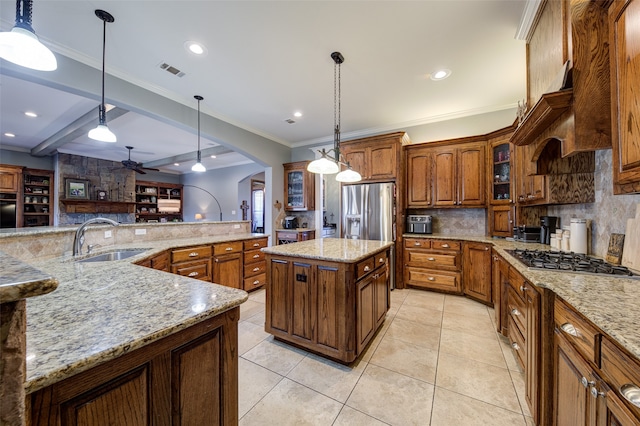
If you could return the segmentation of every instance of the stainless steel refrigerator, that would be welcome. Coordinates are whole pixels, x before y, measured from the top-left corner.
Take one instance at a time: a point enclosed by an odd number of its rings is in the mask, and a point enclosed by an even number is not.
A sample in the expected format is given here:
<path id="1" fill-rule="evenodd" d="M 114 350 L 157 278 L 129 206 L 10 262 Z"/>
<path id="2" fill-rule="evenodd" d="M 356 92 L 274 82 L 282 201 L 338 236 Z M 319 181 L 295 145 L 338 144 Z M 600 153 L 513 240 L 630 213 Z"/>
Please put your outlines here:
<path id="1" fill-rule="evenodd" d="M 349 239 L 361 239 L 387 241 L 395 242 L 396 236 L 395 211 L 395 183 L 375 183 L 369 184 L 346 185 L 342 187 L 341 210 L 341 237 Z M 392 245 L 390 259 L 390 273 L 391 289 L 395 288 L 395 247 Z"/>

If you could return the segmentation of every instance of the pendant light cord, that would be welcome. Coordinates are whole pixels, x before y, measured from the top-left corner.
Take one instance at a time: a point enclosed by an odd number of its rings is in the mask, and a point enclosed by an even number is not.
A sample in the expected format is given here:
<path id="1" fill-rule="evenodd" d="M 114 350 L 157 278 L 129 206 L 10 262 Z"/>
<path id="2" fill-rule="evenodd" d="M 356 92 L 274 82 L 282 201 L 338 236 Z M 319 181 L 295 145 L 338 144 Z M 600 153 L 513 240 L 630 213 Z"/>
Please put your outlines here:
<path id="1" fill-rule="evenodd" d="M 106 45 L 106 20 L 103 19 L 103 36 L 102 69 L 102 84 L 101 103 L 99 109 L 99 124 L 106 124 L 106 117 L 105 94 L 105 69 Z"/>
<path id="2" fill-rule="evenodd" d="M 341 100 L 340 102 L 341 94 L 341 90 L 340 65 L 337 60 L 334 64 L 334 147 L 336 151 L 337 160 L 340 161 L 340 130 Z"/>
<path id="3" fill-rule="evenodd" d="M 29 29 L 31 28 L 32 18 L 32 0 L 16 0 L 16 18 L 15 22 L 19 27 Z"/>

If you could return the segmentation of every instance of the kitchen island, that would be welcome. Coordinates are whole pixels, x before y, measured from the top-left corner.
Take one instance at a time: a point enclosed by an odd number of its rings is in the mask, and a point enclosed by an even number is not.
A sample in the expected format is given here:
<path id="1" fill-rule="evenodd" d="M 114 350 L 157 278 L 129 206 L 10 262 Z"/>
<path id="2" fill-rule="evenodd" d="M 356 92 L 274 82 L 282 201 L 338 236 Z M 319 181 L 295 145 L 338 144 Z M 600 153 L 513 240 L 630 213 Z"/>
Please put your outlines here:
<path id="1" fill-rule="evenodd" d="M 382 324 L 389 308 L 390 291 L 389 280 L 389 261 L 391 242 L 324 238 L 261 249 L 267 254 L 266 314 L 265 330 L 278 339 L 344 363 L 351 363 L 361 354 Z"/>

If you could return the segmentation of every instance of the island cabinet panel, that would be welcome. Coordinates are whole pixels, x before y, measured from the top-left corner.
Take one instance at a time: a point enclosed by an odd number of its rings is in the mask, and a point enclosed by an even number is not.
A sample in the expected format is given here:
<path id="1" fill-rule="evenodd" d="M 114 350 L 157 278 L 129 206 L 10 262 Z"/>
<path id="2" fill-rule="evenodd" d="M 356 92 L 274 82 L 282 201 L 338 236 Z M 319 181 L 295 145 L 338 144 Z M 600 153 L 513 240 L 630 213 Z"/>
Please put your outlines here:
<path id="1" fill-rule="evenodd" d="M 269 279 L 269 285 L 266 286 L 266 296 L 267 304 L 265 321 L 268 328 L 277 331 L 287 333 L 289 332 L 290 316 L 289 306 L 292 304 L 290 298 L 291 298 L 289 290 L 291 286 L 289 282 L 290 276 L 290 269 L 294 266 L 285 260 L 279 259 L 273 259 L 267 262 L 267 271 Z"/>
<path id="2" fill-rule="evenodd" d="M 312 299 L 315 292 L 314 286 L 315 282 L 311 276 L 311 265 L 307 264 L 293 263 L 293 276 L 294 282 L 292 286 L 292 300 L 293 302 L 291 306 L 293 318 L 292 323 L 292 335 L 307 340 L 311 341 L 313 337 L 312 332 L 313 327 L 312 323 L 313 319 L 311 312 Z"/>
<path id="3" fill-rule="evenodd" d="M 37 391 L 27 396 L 29 424 L 34 426 L 55 425 L 161 425 L 199 425 L 238 424 L 238 375 L 237 324 L 239 317 L 239 307 L 230 310 L 111 360 Z"/>
<path id="4" fill-rule="evenodd" d="M 375 281 L 373 277 L 369 277 L 359 282 L 357 288 L 357 303 L 360 308 L 357 311 L 358 328 L 357 333 L 358 339 L 357 343 L 359 352 L 372 336 L 376 329 L 375 325 L 376 323 L 375 313 L 373 309 L 375 302 Z"/>
<path id="5" fill-rule="evenodd" d="M 339 313 L 345 309 L 342 305 L 340 296 L 343 294 L 339 291 L 339 269 L 334 267 L 329 267 L 318 265 L 317 272 L 317 288 L 313 292 L 318 295 L 318 299 L 316 303 L 317 309 L 317 322 L 316 326 L 317 334 L 317 343 L 322 346 L 336 351 L 340 349 L 340 342 L 345 338 L 341 335 L 340 320 Z"/>

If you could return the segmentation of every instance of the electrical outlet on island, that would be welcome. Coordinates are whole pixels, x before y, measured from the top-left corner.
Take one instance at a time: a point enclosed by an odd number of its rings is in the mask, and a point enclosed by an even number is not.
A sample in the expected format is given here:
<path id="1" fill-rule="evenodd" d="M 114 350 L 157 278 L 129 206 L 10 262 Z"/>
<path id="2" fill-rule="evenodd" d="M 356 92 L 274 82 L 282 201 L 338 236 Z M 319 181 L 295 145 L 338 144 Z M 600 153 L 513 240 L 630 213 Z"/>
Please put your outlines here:
<path id="1" fill-rule="evenodd" d="M 135 229 L 135 235 L 146 235 L 146 229 Z"/>

